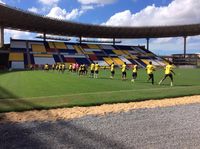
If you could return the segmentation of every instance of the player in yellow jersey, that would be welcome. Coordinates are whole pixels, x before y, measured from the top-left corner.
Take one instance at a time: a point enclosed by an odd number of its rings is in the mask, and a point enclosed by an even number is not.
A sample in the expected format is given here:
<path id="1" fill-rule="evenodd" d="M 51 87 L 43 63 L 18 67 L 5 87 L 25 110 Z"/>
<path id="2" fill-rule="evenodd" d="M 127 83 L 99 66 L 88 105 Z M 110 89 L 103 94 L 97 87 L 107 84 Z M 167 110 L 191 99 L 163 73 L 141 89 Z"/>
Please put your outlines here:
<path id="1" fill-rule="evenodd" d="M 62 64 L 59 64 L 59 72 L 63 71 L 62 70 Z"/>
<path id="2" fill-rule="evenodd" d="M 52 69 L 54 72 L 55 68 L 55 64 L 52 65 Z"/>
<path id="3" fill-rule="evenodd" d="M 85 64 L 82 64 L 81 71 L 82 75 L 86 74 L 85 73 Z"/>
<path id="4" fill-rule="evenodd" d="M 126 74 L 127 76 L 126 71 L 127 67 L 126 69 L 127 66 L 125 61 L 124 64 L 123 64 L 121 69 L 122 73 L 122 80 L 125 80 L 126 78 Z"/>
<path id="5" fill-rule="evenodd" d="M 94 72 L 95 70 L 94 78 L 98 78 L 99 70 L 100 67 L 98 63 L 95 64 Z"/>
<path id="6" fill-rule="evenodd" d="M 49 70 L 49 65 L 47 64 L 44 65 L 44 70 L 47 71 Z"/>
<path id="7" fill-rule="evenodd" d="M 171 80 L 171 81 L 170 85 L 173 86 L 173 77 L 172 72 L 175 76 L 175 74 L 173 70 L 174 67 L 173 66 L 171 62 L 170 61 L 168 65 L 166 65 L 165 70 L 165 75 L 163 79 L 159 82 L 159 86 L 168 76 Z"/>
<path id="8" fill-rule="evenodd" d="M 93 79 L 94 75 L 94 71 L 95 67 L 94 61 L 92 64 L 91 62 L 90 69 L 90 77 L 92 77 Z"/>
<path id="9" fill-rule="evenodd" d="M 138 65 L 136 63 L 133 67 L 133 68 L 132 72 L 133 70 L 132 74 L 132 78 L 131 82 L 135 82 L 135 80 L 137 77 Z"/>
<path id="10" fill-rule="evenodd" d="M 82 75 L 83 69 L 83 64 L 80 64 L 78 71 L 79 76 Z"/>
<path id="11" fill-rule="evenodd" d="M 56 68 L 57 72 L 59 69 L 59 65 L 60 64 L 56 63 Z"/>
<path id="12" fill-rule="evenodd" d="M 68 70 L 69 68 L 69 72 L 72 72 L 72 64 L 70 64 Z"/>
<path id="13" fill-rule="evenodd" d="M 62 73 L 66 72 L 65 71 L 65 64 L 64 63 L 61 65 L 62 69 Z"/>
<path id="14" fill-rule="evenodd" d="M 115 74 L 115 67 L 114 62 L 113 62 L 110 67 L 111 74 L 110 78 L 113 79 Z"/>
<path id="15" fill-rule="evenodd" d="M 148 76 L 149 76 L 148 81 L 151 80 L 153 85 L 154 83 L 154 76 L 153 72 L 155 71 L 155 66 L 153 66 L 151 60 L 148 65 L 146 67 L 147 72 Z"/>
<path id="16" fill-rule="evenodd" d="M 31 63 L 29 67 L 31 71 L 32 69 L 33 71 L 34 67 Z"/>
<path id="17" fill-rule="evenodd" d="M 83 74 L 86 75 L 87 75 L 87 67 L 84 63 L 83 65 Z"/>

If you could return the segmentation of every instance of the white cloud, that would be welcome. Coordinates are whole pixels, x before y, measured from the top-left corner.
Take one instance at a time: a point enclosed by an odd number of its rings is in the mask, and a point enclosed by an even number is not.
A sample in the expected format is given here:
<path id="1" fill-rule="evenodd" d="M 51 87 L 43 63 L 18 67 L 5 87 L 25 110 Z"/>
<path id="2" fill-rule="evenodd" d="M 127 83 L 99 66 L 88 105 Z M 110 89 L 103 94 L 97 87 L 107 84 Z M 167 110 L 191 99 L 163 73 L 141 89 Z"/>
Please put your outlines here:
<path id="1" fill-rule="evenodd" d="M 53 7 L 50 11 L 48 15 L 46 16 L 59 19 L 67 20 L 71 20 L 76 19 L 79 15 L 80 17 L 81 13 L 78 9 L 74 9 L 70 12 L 68 12 L 64 9 L 62 9 L 59 7 Z"/>
<path id="2" fill-rule="evenodd" d="M 167 43 L 172 42 L 174 38 L 168 37 L 170 38 L 159 38 L 152 41 L 152 42 L 156 44 Z"/>
<path id="3" fill-rule="evenodd" d="M 104 5 L 113 3 L 117 0 L 78 0 L 78 2 L 84 5 L 89 5 L 91 4 Z"/>
<path id="4" fill-rule="evenodd" d="M 28 8 L 28 11 L 35 13 L 38 13 L 38 8 L 34 7 L 30 7 L 32 8 Z"/>
<path id="5" fill-rule="evenodd" d="M 6 29 L 4 30 L 5 34 L 5 41 L 6 43 L 10 43 L 10 38 L 17 39 L 34 39 L 36 35 L 37 34 L 23 31 L 12 30 Z"/>
<path id="6" fill-rule="evenodd" d="M 94 9 L 94 6 L 92 5 L 82 5 L 81 8 L 81 10 L 85 10 L 85 11 Z"/>
<path id="7" fill-rule="evenodd" d="M 168 25 L 189 24 L 196 23 L 200 23 L 200 1 L 198 0 L 173 0 L 168 6 L 158 7 L 154 5 L 148 6 L 145 8 L 136 13 L 133 13 L 129 10 L 125 10 L 121 12 L 119 12 L 110 17 L 105 23 L 102 23 L 102 25 L 117 26 L 149 26 Z M 175 49 L 181 51 L 178 53 L 182 53 L 183 45 L 183 38 L 159 38 L 157 39 L 151 39 L 150 42 L 150 49 L 155 51 L 157 53 L 162 49 L 168 53 L 173 53 Z M 189 50 L 194 49 L 199 49 L 200 45 L 199 42 L 199 38 L 200 37 L 197 36 L 193 37 L 188 37 L 187 42 L 188 42 L 188 46 L 187 47 Z M 145 44 L 147 43 L 141 42 L 138 43 L 141 44 Z"/>
<path id="8" fill-rule="evenodd" d="M 0 1 L 1 4 L 7 4 L 1 0 Z"/>
<path id="9" fill-rule="evenodd" d="M 39 2 L 45 5 L 52 6 L 53 5 L 57 5 L 57 3 L 61 0 L 38 0 Z"/>
<path id="10" fill-rule="evenodd" d="M 80 14 L 82 14 L 88 11 L 88 10 L 92 10 L 98 7 L 100 7 L 104 6 L 108 4 L 111 4 L 117 1 L 118 0 L 78 0 L 79 4 L 80 2 L 81 4 Z"/>
<path id="11" fill-rule="evenodd" d="M 11 30 L 5 29 L 5 35 L 15 39 L 25 38 L 29 37 L 31 33 L 29 32 L 19 31 L 15 30 Z"/>
<path id="12" fill-rule="evenodd" d="M 174 0 L 167 6 L 160 7 L 156 7 L 154 4 L 150 6 L 148 6 L 142 10 L 136 13 L 131 13 L 131 11 L 129 10 L 125 10 L 125 11 L 114 14 L 107 22 L 103 23 L 103 25 L 126 26 L 141 26 L 162 25 L 171 25 L 184 24 L 199 23 L 200 17 L 200 1 L 198 0 Z"/>

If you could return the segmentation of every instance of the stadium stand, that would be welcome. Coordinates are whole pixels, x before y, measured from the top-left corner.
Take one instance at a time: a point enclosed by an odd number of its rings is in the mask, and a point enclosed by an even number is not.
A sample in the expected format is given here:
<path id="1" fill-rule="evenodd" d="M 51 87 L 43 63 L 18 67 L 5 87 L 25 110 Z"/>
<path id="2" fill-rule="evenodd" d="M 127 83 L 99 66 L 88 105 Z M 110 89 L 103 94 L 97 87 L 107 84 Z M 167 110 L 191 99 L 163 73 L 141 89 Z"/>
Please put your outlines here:
<path id="1" fill-rule="evenodd" d="M 173 54 L 172 56 L 172 60 L 175 65 L 180 65 L 178 66 L 183 65 L 190 65 L 199 66 L 199 63 L 198 65 L 200 57 L 199 58 L 198 54 L 187 54 L 186 53 L 185 58 L 183 54 Z"/>
<path id="2" fill-rule="evenodd" d="M 151 52 L 146 50 L 141 46 L 123 46 L 119 45 L 115 46 L 110 45 L 90 44 L 69 43 L 65 42 L 53 42 L 55 41 L 49 42 L 38 41 L 24 40 L 19 40 L 11 39 L 10 46 L 9 56 L 9 60 L 10 68 L 15 69 L 21 69 L 28 68 L 29 64 L 40 66 L 47 64 L 51 65 L 55 63 L 59 63 L 63 62 L 67 64 L 74 63 L 84 64 L 89 65 L 93 62 L 96 63 L 98 62 L 100 66 L 109 66 L 112 62 L 119 66 L 125 62 L 129 65 L 137 64 L 141 67 L 145 68 L 149 61 L 152 61 L 154 65 L 159 66 L 163 66 L 168 62 L 163 59 L 157 56 Z"/>

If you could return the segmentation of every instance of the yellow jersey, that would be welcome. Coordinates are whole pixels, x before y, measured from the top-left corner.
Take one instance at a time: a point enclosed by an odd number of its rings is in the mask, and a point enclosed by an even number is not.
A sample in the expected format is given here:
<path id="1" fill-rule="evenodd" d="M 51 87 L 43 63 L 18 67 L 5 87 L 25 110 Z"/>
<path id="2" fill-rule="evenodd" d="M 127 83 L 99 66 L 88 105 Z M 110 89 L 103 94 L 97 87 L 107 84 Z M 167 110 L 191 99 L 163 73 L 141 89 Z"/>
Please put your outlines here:
<path id="1" fill-rule="evenodd" d="M 114 71 L 114 64 L 111 64 L 111 71 Z"/>
<path id="2" fill-rule="evenodd" d="M 57 63 L 56 68 L 57 71 L 59 69 L 59 65 Z"/>
<path id="3" fill-rule="evenodd" d="M 153 71 L 155 71 L 155 67 L 154 66 L 149 64 L 149 65 L 146 66 L 147 74 L 153 74 Z"/>
<path id="4" fill-rule="evenodd" d="M 81 66 L 80 64 L 78 72 L 79 71 L 83 70 L 82 69 L 82 64 Z"/>
<path id="5" fill-rule="evenodd" d="M 122 72 L 125 72 L 126 70 L 126 64 L 123 64 L 122 67 Z"/>
<path id="6" fill-rule="evenodd" d="M 136 73 L 137 71 L 137 67 L 139 66 L 135 65 L 133 67 L 133 72 Z"/>
<path id="7" fill-rule="evenodd" d="M 59 69 L 62 70 L 62 66 L 63 65 L 59 64 Z"/>
<path id="8" fill-rule="evenodd" d="M 45 68 L 46 69 L 48 69 L 48 65 L 46 63 Z"/>
<path id="9" fill-rule="evenodd" d="M 62 70 L 66 69 L 65 68 L 65 64 L 62 64 Z"/>
<path id="10" fill-rule="evenodd" d="M 84 71 L 85 67 L 84 63 L 81 67 L 81 70 Z"/>
<path id="11" fill-rule="evenodd" d="M 95 71 L 98 71 L 99 69 L 99 64 L 95 64 Z"/>
<path id="12" fill-rule="evenodd" d="M 95 66 L 96 65 L 92 63 L 90 67 L 90 70 L 94 70 Z"/>
<path id="13" fill-rule="evenodd" d="M 173 68 L 173 66 L 169 64 L 165 67 L 165 74 L 171 74 L 171 72 Z"/>
<path id="14" fill-rule="evenodd" d="M 70 63 L 69 67 L 69 70 L 72 70 L 72 65 Z"/>

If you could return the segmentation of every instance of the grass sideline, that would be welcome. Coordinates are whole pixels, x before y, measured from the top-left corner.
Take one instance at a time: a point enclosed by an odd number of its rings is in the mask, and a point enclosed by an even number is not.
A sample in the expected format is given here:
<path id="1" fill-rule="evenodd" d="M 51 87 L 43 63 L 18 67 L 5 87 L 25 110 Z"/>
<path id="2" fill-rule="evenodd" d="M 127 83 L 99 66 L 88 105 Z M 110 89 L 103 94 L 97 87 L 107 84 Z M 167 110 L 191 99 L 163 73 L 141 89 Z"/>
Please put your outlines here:
<path id="1" fill-rule="evenodd" d="M 174 87 L 169 87 L 169 80 L 167 80 L 160 86 L 156 83 L 162 78 L 164 74 L 163 70 L 159 70 L 155 72 L 155 78 L 156 84 L 152 86 L 151 83 L 147 83 L 147 77 L 145 70 L 141 69 L 138 73 L 138 79 L 135 83 L 131 83 L 131 71 L 128 71 L 128 80 L 124 81 L 121 80 L 121 74 L 119 70 L 116 73 L 115 79 L 109 79 L 110 73 L 108 70 L 100 70 L 99 78 L 95 79 L 89 78 L 85 76 L 78 77 L 77 74 L 74 74 L 67 72 L 64 74 L 60 74 L 57 72 L 48 71 L 50 72 L 36 71 L 22 71 L 4 72 L 0 72 L 0 112 L 21 111 L 31 110 L 36 109 L 45 109 L 66 107 L 81 106 L 88 106 L 99 105 L 109 103 L 113 103 L 137 101 L 141 101 L 151 99 L 158 99 L 176 97 L 194 95 L 200 95 L 200 69 L 179 69 L 175 70 L 176 74 L 175 78 Z"/>

